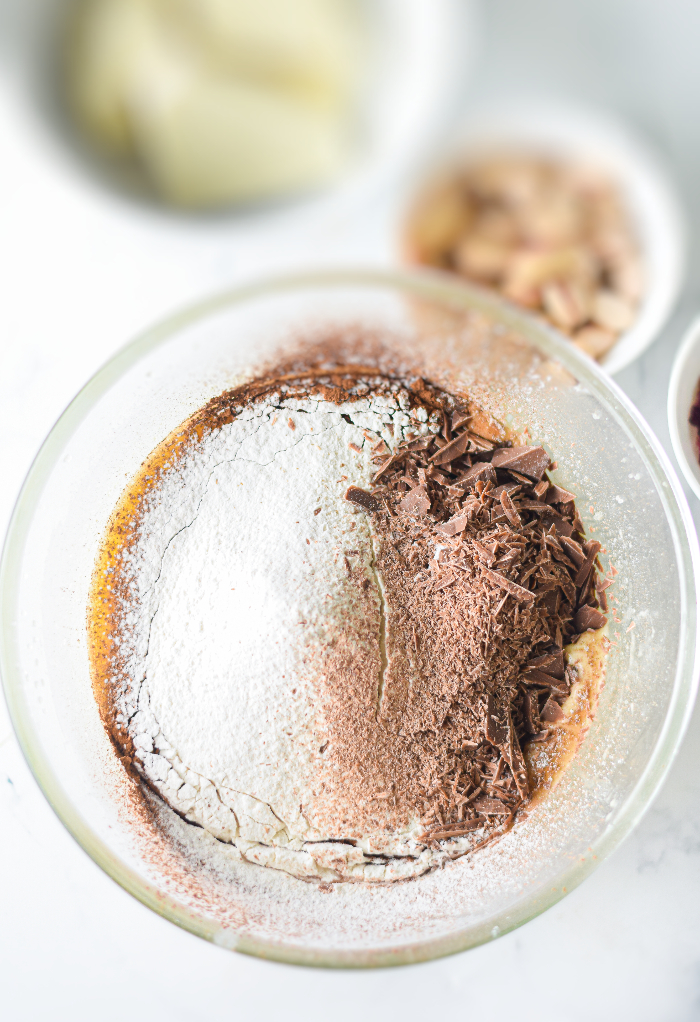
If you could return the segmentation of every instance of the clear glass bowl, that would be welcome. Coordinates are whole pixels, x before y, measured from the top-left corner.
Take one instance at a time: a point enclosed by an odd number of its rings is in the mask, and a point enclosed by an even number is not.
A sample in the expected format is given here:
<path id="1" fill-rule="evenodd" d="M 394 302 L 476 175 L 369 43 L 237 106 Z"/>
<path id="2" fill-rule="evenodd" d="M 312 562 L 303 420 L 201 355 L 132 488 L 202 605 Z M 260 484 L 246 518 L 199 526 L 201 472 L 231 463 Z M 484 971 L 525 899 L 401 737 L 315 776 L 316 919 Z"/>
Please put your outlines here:
<path id="1" fill-rule="evenodd" d="M 52 430 L 30 471 L 11 521 L 1 568 L 2 671 L 10 712 L 27 760 L 52 807 L 83 848 L 118 883 L 158 913 L 219 945 L 286 962 L 332 966 L 375 966 L 420 961 L 468 948 L 514 928 L 546 909 L 574 887 L 628 834 L 652 799 L 671 763 L 691 710 L 697 679 L 697 540 L 682 493 L 665 456 L 637 412 L 604 373 L 546 327 L 488 294 L 434 274 L 338 273 L 285 279 L 227 293 L 173 317 L 122 349 L 81 391 Z M 493 409 L 543 442 L 559 463 L 557 481 L 577 493 L 584 519 L 618 568 L 615 589 L 619 621 L 611 621 L 611 652 L 596 719 L 560 784 L 507 835 L 488 848 L 413 882 L 371 888 L 347 884 L 324 889 L 277 871 L 235 861 L 228 847 L 181 820 L 154 797 L 145 805 L 119 763 L 102 727 L 90 684 L 85 629 L 88 584 L 99 540 L 122 487 L 161 439 L 208 399 L 252 373 L 290 337 L 323 323 L 369 325 L 411 367 L 444 387 L 477 390 Z"/>

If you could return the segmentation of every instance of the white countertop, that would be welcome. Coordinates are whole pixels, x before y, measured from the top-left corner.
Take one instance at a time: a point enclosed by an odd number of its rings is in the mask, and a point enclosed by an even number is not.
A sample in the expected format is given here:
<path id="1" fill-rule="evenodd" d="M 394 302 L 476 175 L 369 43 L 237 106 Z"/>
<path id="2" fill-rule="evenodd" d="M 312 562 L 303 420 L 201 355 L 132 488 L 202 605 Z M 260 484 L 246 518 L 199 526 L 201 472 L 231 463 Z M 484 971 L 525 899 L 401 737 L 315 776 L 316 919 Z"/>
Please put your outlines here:
<path id="1" fill-rule="evenodd" d="M 589 879 L 543 916 L 486 946 L 432 964 L 372 973 L 321 972 L 266 963 L 218 949 L 176 928 L 136 902 L 98 869 L 69 836 L 47 805 L 18 749 L 4 706 L 0 701 L 0 1017 L 11 1022 L 109 1022 L 128 1016 L 186 1022 L 212 1017 L 270 1019 L 444 1017 L 551 1022 L 686 1022 L 700 1015 L 700 710 L 695 713 L 683 747 L 660 794 L 635 832 Z M 3 283 L 0 315 L 0 532 L 37 446 L 67 402 L 92 372 L 130 336 L 174 307 L 226 284 L 283 266 L 388 263 L 391 196 L 378 197 L 369 210 L 319 225 L 305 238 L 253 244 L 234 223 L 220 229 L 151 218 L 84 182 L 32 121 L 22 83 L 23 19 L 34 0 L 0 0 L 0 267 Z M 700 171 L 700 130 L 696 122 L 700 67 L 695 55 L 700 10 L 688 0 L 490 0 L 481 43 L 487 56 L 472 86 L 483 98 L 521 85 L 613 105 L 664 151 L 684 190 L 692 229 L 700 237 L 700 195 L 692 194 Z M 672 357 L 685 327 L 700 307 L 698 260 L 693 251 L 688 283 L 672 322 L 644 356 L 617 377 L 670 452 L 665 406 Z M 700 502 L 690 499 L 695 521 L 700 524 Z"/>

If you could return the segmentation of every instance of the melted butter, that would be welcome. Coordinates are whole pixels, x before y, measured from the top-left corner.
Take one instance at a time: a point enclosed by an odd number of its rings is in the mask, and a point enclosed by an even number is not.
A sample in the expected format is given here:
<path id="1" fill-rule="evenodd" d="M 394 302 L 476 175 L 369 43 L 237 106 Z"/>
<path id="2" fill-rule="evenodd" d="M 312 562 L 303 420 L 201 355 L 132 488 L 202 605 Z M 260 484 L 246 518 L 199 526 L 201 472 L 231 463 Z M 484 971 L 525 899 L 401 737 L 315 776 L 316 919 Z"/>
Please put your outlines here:
<path id="1" fill-rule="evenodd" d="M 98 551 L 91 581 L 87 610 L 87 634 L 91 675 L 93 690 L 103 721 L 110 731 L 115 727 L 112 699 L 112 691 L 119 660 L 117 645 L 119 609 L 128 577 L 125 567 L 125 558 L 138 536 L 144 502 L 153 491 L 157 490 L 163 476 L 179 459 L 188 445 L 199 440 L 205 430 L 200 423 L 186 432 L 180 427 L 163 440 L 147 458 L 122 493 L 110 518 Z M 130 745 L 127 734 L 119 729 L 119 741 Z"/>

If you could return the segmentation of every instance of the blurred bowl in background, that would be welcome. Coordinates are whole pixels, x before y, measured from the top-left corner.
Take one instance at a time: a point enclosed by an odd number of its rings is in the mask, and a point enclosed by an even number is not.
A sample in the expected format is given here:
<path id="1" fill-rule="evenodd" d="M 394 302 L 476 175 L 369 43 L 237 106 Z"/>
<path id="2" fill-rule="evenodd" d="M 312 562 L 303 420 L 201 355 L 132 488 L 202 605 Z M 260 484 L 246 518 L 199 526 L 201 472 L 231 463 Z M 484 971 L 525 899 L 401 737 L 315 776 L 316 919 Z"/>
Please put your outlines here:
<path id="1" fill-rule="evenodd" d="M 471 66 L 475 32 L 471 0 L 382 0 L 372 5 L 358 0 L 368 27 L 367 58 L 357 106 L 355 151 L 337 178 L 323 187 L 303 189 L 295 196 L 260 196 L 231 209 L 215 210 L 217 220 L 235 220 L 253 226 L 282 225 L 310 227 L 358 208 L 409 167 L 437 136 L 449 115 L 457 86 Z M 144 182 L 144 176 L 130 161 L 105 159 L 87 142 L 68 107 L 64 69 L 60 65 L 72 3 L 42 0 L 47 16 L 33 19 L 26 44 L 36 65 L 35 79 L 43 77 L 35 89 L 45 121 L 63 144 L 64 155 L 70 154 L 70 170 L 83 175 L 84 181 L 154 211 L 160 209 L 163 215 L 177 215 Z M 175 86 L 167 79 L 163 92 Z"/>
<path id="2" fill-rule="evenodd" d="M 669 429 L 674 452 L 684 476 L 696 497 L 700 498 L 700 448 L 698 428 L 690 422 L 691 411 L 697 399 L 700 382 L 700 318 L 697 318 L 688 329 L 675 358 L 670 379 L 668 398 L 668 417 Z"/>
<path id="3" fill-rule="evenodd" d="M 423 200 L 427 212 L 431 187 L 458 175 L 463 168 L 474 166 L 493 157 L 542 159 L 564 167 L 596 170 L 610 182 L 628 216 L 641 258 L 644 286 L 632 325 L 622 331 L 600 361 L 607 373 L 616 373 L 638 357 L 653 341 L 670 315 L 683 279 L 686 246 L 684 217 L 674 190 L 653 154 L 625 127 L 607 115 L 573 106 L 523 102 L 486 108 L 472 115 L 459 132 L 456 144 L 425 168 L 421 177 L 415 179 L 410 201 L 406 203 L 396 236 L 399 259 L 405 263 L 419 262 L 410 239 L 411 220 Z"/>

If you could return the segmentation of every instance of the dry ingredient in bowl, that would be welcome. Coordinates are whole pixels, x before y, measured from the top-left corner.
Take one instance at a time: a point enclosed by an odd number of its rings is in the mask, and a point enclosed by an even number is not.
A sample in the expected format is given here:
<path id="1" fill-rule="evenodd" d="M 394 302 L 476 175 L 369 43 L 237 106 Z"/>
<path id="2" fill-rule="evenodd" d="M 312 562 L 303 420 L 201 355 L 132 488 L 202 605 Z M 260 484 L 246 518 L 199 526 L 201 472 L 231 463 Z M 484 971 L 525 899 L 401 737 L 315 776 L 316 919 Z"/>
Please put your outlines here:
<path id="1" fill-rule="evenodd" d="M 237 848 L 244 859 L 310 880 L 389 881 L 414 877 L 490 842 L 534 798 L 541 780 L 528 749 L 550 749 L 550 783 L 561 724 L 575 746 L 583 731 L 570 720 L 581 678 L 578 635 L 604 627 L 608 580 L 598 578 L 600 543 L 586 539 L 573 494 L 549 481 L 550 457 L 541 446 L 513 445 L 501 427 L 468 401 L 419 379 L 391 377 L 366 367 L 285 371 L 216 397 L 159 446 L 126 491 L 112 518 L 96 567 L 88 619 L 95 694 L 114 744 L 130 774 L 151 787 L 182 817 Z"/>
<path id="2" fill-rule="evenodd" d="M 471 163 L 445 177 L 420 198 L 405 230 L 406 251 L 411 261 L 453 271 L 468 279 L 494 288 L 511 300 L 541 314 L 591 357 L 602 358 L 634 322 L 644 289 L 644 271 L 633 225 L 617 186 L 605 173 L 589 166 L 512 153 Z"/>
<path id="3" fill-rule="evenodd" d="M 77 123 L 94 147 L 167 203 L 180 207 L 207 208 L 287 196 L 329 184 L 342 173 L 356 151 L 355 113 L 366 30 L 361 4 L 347 0 L 164 0 L 73 0 L 66 60 L 67 97 Z"/>

